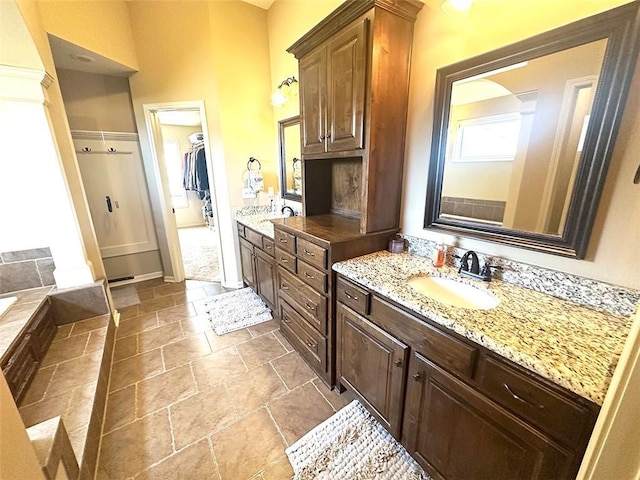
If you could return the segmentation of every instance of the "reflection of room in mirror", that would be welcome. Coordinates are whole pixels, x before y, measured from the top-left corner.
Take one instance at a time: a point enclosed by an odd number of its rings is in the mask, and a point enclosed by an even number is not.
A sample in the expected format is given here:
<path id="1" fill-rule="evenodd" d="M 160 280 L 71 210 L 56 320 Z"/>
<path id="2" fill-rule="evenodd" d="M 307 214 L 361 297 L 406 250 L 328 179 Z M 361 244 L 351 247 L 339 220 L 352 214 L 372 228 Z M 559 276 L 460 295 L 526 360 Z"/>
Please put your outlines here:
<path id="1" fill-rule="evenodd" d="M 559 235 L 563 232 L 590 113 L 607 43 L 606 39 L 565 50 L 452 83 L 440 216 L 502 226 L 508 229 Z"/>
<path id="2" fill-rule="evenodd" d="M 302 170 L 300 140 L 300 123 L 299 116 L 297 116 L 279 121 L 280 161 L 281 187 L 283 197 L 286 198 L 299 201 L 302 194 Z"/>

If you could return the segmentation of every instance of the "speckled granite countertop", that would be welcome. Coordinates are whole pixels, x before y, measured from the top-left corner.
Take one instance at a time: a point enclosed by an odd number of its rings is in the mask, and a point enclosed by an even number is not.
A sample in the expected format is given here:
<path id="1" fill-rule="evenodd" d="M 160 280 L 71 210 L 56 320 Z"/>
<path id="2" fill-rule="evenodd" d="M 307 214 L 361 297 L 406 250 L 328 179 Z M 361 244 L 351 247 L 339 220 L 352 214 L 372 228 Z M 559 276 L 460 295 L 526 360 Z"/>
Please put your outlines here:
<path id="1" fill-rule="evenodd" d="M 462 277 L 451 267 L 435 269 L 427 258 L 406 254 L 393 254 L 384 251 L 333 264 L 335 271 L 479 344 L 600 405 L 603 400 L 632 322 L 631 317 L 621 317 L 595 311 L 571 302 L 497 280 L 487 283 Z M 472 310 L 446 305 L 420 294 L 408 285 L 407 279 L 420 273 L 453 278 L 480 288 L 488 289 L 500 299 L 498 306 L 489 310 Z"/>
<path id="2" fill-rule="evenodd" d="M 4 360 L 4 356 L 20 335 L 33 315 L 43 303 L 50 292 L 54 287 L 50 286 L 39 288 L 8 293 L 0 295 L 0 298 L 17 296 L 17 301 L 0 320 L 0 361 Z"/>
<path id="3" fill-rule="evenodd" d="M 284 218 L 285 216 L 281 214 L 275 214 L 268 212 L 250 213 L 236 213 L 235 218 L 238 222 L 272 239 L 274 238 L 274 225 L 270 220 L 278 218 Z"/>

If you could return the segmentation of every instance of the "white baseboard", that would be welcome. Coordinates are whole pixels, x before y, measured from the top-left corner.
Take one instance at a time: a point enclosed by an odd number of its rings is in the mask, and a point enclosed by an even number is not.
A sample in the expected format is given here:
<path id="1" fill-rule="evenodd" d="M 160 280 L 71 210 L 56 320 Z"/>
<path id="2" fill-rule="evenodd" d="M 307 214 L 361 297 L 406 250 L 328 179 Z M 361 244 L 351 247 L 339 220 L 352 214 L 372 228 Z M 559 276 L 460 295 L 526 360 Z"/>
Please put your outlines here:
<path id="1" fill-rule="evenodd" d="M 179 231 L 179 229 L 188 228 L 203 227 L 207 226 L 207 224 L 203 222 L 204 223 L 199 223 L 187 224 L 181 225 L 177 227 Z"/>
<path id="2" fill-rule="evenodd" d="M 160 271 L 154 272 L 139 275 L 135 275 L 134 278 L 108 283 L 109 288 L 127 285 L 157 278 L 163 277 L 164 273 L 165 272 Z"/>
<path id="3" fill-rule="evenodd" d="M 176 283 L 175 277 L 171 276 L 164 276 L 164 282 L 171 283 Z"/>
<path id="4" fill-rule="evenodd" d="M 221 282 L 221 285 L 226 288 L 238 289 L 243 287 L 244 285 L 245 284 L 241 281 L 237 282 Z"/>

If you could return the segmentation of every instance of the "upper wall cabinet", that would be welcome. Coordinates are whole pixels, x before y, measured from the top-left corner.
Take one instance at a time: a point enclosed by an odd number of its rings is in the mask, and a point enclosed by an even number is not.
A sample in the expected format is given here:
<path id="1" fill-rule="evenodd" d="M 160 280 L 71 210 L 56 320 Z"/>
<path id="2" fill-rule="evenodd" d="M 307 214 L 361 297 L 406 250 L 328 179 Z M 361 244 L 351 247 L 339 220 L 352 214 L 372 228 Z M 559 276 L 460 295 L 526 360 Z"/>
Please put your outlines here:
<path id="1" fill-rule="evenodd" d="M 417 0 L 348 0 L 288 49 L 299 60 L 303 195 L 303 211 L 306 216 L 330 213 L 360 218 L 361 234 L 398 228 L 403 172 L 405 135 L 408 99 L 409 72 L 414 22 L 423 4 Z"/>

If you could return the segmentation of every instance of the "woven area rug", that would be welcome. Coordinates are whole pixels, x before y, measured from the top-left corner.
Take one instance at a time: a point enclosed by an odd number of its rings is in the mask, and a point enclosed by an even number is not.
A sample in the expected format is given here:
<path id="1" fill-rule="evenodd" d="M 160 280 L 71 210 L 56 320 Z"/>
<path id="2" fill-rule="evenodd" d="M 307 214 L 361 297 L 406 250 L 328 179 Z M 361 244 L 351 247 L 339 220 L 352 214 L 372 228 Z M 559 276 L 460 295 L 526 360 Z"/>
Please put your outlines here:
<path id="1" fill-rule="evenodd" d="M 285 450 L 295 473 L 293 480 L 321 480 L 325 479 L 356 480 L 374 479 L 379 480 L 430 480 L 430 478 L 407 452 L 366 410 L 356 399 Z"/>
<path id="2" fill-rule="evenodd" d="M 214 296 L 207 303 L 207 309 L 212 327 L 217 335 L 221 335 L 250 326 L 270 320 L 273 318 L 270 310 L 255 292 L 251 288 L 247 287 L 242 289 Z"/>
<path id="3" fill-rule="evenodd" d="M 190 279 L 214 282 L 220 281 L 220 276 L 218 258 L 218 250 L 216 238 L 214 230 L 204 226 L 202 227 L 180 228 L 178 232 L 185 274 L 186 279 Z"/>

